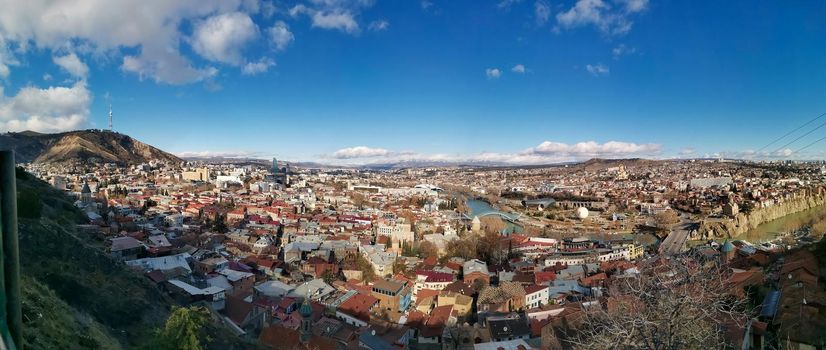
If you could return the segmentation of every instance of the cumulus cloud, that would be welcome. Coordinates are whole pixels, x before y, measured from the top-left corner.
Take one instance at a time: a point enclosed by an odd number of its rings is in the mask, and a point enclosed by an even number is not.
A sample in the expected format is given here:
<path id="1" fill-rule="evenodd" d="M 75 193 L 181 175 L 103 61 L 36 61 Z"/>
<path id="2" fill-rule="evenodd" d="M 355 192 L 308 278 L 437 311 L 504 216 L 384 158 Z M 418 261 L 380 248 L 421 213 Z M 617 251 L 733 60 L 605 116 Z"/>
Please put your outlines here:
<path id="1" fill-rule="evenodd" d="M 10 66 L 15 66 L 19 64 L 19 63 L 14 56 L 10 47 L 10 45 L 4 38 L 1 31 L 0 34 L 0 79 L 6 79 L 10 74 Z"/>
<path id="2" fill-rule="evenodd" d="M 29 130 L 48 133 L 58 132 L 76 129 L 85 126 L 88 120 L 90 103 L 92 99 L 92 94 L 87 88 L 85 81 L 79 80 L 71 87 L 50 87 L 43 89 L 30 86 L 20 89 L 15 96 L 6 97 L 0 85 L 0 131 L 22 131 Z"/>
<path id="3" fill-rule="evenodd" d="M 355 147 L 344 148 L 336 151 L 332 154 L 332 158 L 341 159 L 371 158 L 380 157 L 385 157 L 391 154 L 391 152 L 385 149 L 381 148 L 373 148 L 365 146 L 357 146 Z"/>
<path id="4" fill-rule="evenodd" d="M 570 144 L 550 141 L 546 141 L 520 152 L 511 153 L 505 152 L 482 152 L 474 154 L 446 154 L 442 153 L 428 154 L 413 152 L 398 152 L 380 148 L 373 148 L 362 146 L 341 149 L 330 155 L 323 157 L 327 160 L 340 163 L 364 164 L 408 161 L 427 162 L 474 163 L 492 163 L 517 165 L 546 164 L 585 160 L 592 158 L 600 158 L 659 157 L 661 150 L 661 145 L 651 143 L 643 144 L 615 141 L 600 143 L 589 141 Z"/>
<path id="5" fill-rule="evenodd" d="M 605 76 L 609 74 L 610 74 L 610 70 L 608 66 L 599 63 L 595 65 L 590 64 L 586 65 L 586 70 L 592 75 L 596 77 Z"/>
<path id="6" fill-rule="evenodd" d="M 526 70 L 525 66 L 521 64 L 516 64 L 518 65 L 513 66 L 511 70 L 511 71 L 515 73 L 522 74 L 526 72 Z"/>
<path id="7" fill-rule="evenodd" d="M 60 67 L 73 76 L 80 79 L 85 79 L 88 77 L 89 69 L 87 65 L 81 61 L 75 53 L 71 53 L 66 55 L 57 57 L 53 57 L 53 62 Z"/>
<path id="8" fill-rule="evenodd" d="M 485 72 L 486 76 L 490 79 L 498 79 L 501 75 L 502 74 L 500 70 L 497 68 L 489 68 L 485 70 Z"/>
<path id="9" fill-rule="evenodd" d="M 197 67 L 180 52 L 186 37 L 181 31 L 185 23 L 195 22 L 210 16 L 235 12 L 243 8 L 241 0 L 197 0 L 163 1 L 123 0 L 113 7 L 109 0 L 87 0 L 80 3 L 70 0 L 32 1 L 0 0 L 0 8 L 13 8 L 15 11 L 0 11 L 0 34 L 6 41 L 18 43 L 21 53 L 31 48 L 58 50 L 67 49 L 72 52 L 101 54 L 111 57 L 117 57 L 127 52 L 123 57 L 121 67 L 125 72 L 134 73 L 140 77 L 171 84 L 183 84 L 202 80 L 215 75 L 217 69 L 210 67 Z"/>
<path id="10" fill-rule="evenodd" d="M 373 0 L 310 0 L 308 5 L 303 4 L 299 4 L 292 7 L 289 12 L 291 16 L 307 15 L 311 20 L 312 27 L 327 29 L 338 30 L 350 34 L 360 34 L 361 28 L 357 20 L 362 9 L 373 6 Z"/>
<path id="11" fill-rule="evenodd" d="M 535 18 L 537 25 L 541 26 L 547 23 L 549 19 L 550 15 L 550 8 L 546 2 L 540 0 L 535 2 L 534 6 L 534 10 Z"/>
<path id="12" fill-rule="evenodd" d="M 264 73 L 268 71 L 270 67 L 275 66 L 275 61 L 269 58 L 265 57 L 255 62 L 249 62 L 244 65 L 242 69 L 242 73 L 246 75 L 256 75 L 262 73 Z"/>
<path id="13" fill-rule="evenodd" d="M 294 40 L 294 35 L 289 29 L 286 23 L 282 21 L 277 21 L 273 26 L 268 29 L 268 33 L 272 41 L 275 46 L 276 50 L 283 50 L 289 44 Z"/>
<path id="14" fill-rule="evenodd" d="M 608 35 L 622 35 L 628 33 L 631 29 L 633 25 L 632 15 L 641 12 L 647 8 L 648 0 L 618 0 L 614 6 L 603 0 L 577 0 L 573 7 L 556 15 L 556 19 L 558 28 L 567 29 L 586 26 L 594 26 L 602 33 Z"/>
<path id="15" fill-rule="evenodd" d="M 213 16 L 197 23 L 193 29 L 192 42 L 193 49 L 200 55 L 208 60 L 235 65 L 240 65 L 243 61 L 242 51 L 245 45 L 257 37 L 258 29 L 256 25 L 248 15 L 240 12 L 233 12 Z"/>
<path id="16" fill-rule="evenodd" d="M 548 155 L 567 156 L 576 158 L 593 157 L 623 157 L 645 155 L 653 155 L 661 152 L 661 145 L 651 143 L 643 144 L 615 141 L 611 141 L 600 144 L 594 141 L 581 142 L 571 145 L 565 143 L 549 141 L 545 141 L 537 146 L 527 150 L 522 154 L 533 155 Z"/>
<path id="17" fill-rule="evenodd" d="M 376 20 L 378 21 L 374 21 L 369 24 L 368 29 L 372 31 L 380 31 L 387 30 L 389 27 L 389 22 L 385 20 Z"/>
<path id="18" fill-rule="evenodd" d="M 319 11 L 312 14 L 312 20 L 313 26 L 326 29 L 335 29 L 352 34 L 357 33 L 360 31 L 358 23 L 355 20 L 352 13 L 342 11 L 326 12 Z"/>

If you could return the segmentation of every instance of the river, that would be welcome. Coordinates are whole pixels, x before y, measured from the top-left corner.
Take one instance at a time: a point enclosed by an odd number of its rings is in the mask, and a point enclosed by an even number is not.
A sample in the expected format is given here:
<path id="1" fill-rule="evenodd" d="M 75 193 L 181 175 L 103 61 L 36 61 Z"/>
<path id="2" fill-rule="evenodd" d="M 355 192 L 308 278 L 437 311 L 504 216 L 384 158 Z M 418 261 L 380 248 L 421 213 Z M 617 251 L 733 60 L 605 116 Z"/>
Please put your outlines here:
<path id="1" fill-rule="evenodd" d="M 753 243 L 759 243 L 765 241 L 771 240 L 783 233 L 795 231 L 806 226 L 814 226 L 814 234 L 822 234 L 825 232 L 819 232 L 818 229 L 822 231 L 823 223 L 826 223 L 826 206 L 820 206 L 789 215 L 760 225 L 754 229 L 748 231 L 744 234 L 737 237 L 737 239 L 743 239 Z"/>
<path id="2" fill-rule="evenodd" d="M 467 207 L 470 209 L 469 217 L 479 216 L 490 213 L 502 213 L 508 215 L 514 215 L 512 214 L 499 211 L 493 207 L 488 203 L 482 200 L 476 199 L 468 199 L 466 202 Z M 507 227 L 505 230 L 504 234 L 517 233 L 522 232 L 522 227 L 509 221 L 505 221 Z"/>

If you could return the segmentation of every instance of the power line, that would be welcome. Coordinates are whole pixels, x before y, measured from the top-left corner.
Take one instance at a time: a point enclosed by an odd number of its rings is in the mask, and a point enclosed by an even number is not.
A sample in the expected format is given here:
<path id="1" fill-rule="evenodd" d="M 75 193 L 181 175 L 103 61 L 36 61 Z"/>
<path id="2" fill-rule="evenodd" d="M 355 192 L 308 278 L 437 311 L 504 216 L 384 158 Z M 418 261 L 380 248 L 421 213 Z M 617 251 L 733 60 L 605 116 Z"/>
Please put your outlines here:
<path id="1" fill-rule="evenodd" d="M 780 147 L 773 152 L 771 153 L 775 153 L 783 149 L 797 141 L 806 136 L 807 136 L 820 128 L 824 126 L 826 126 L 826 123 L 822 123 L 817 127 L 813 129 L 812 129 L 800 136 Z"/>
<path id="2" fill-rule="evenodd" d="M 766 145 L 756 151 L 759 152 L 765 149 L 779 141 L 784 138 L 805 127 L 806 126 L 826 115 L 826 113 L 823 113 L 800 126 L 790 131 Z"/>
<path id="3" fill-rule="evenodd" d="M 821 141 L 826 140 L 826 137 L 824 137 L 810 143 L 803 147 L 795 151 L 794 153 L 798 153 L 803 150 L 804 150 L 813 145 Z"/>

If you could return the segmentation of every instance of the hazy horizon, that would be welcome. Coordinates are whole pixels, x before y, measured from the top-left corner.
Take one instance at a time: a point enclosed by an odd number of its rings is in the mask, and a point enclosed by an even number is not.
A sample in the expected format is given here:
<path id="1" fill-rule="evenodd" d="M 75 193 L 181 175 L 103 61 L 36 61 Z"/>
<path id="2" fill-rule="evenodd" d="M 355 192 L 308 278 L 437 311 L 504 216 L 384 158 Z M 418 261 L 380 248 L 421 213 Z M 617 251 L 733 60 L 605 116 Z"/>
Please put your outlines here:
<path id="1" fill-rule="evenodd" d="M 7 0 L 6 8 L 15 8 L 0 15 L 0 131 L 55 132 L 88 128 L 107 128 L 109 104 L 114 109 L 114 130 L 180 156 L 270 157 L 335 164 L 391 163 L 401 161 L 489 162 L 513 164 L 546 164 L 597 158 L 649 158 L 826 159 L 826 143 L 818 143 L 826 128 L 795 138 L 822 125 L 823 119 L 766 148 L 772 140 L 825 112 L 826 50 L 820 43 L 826 35 L 825 3 L 806 3 L 668 2 L 641 0 L 584 0 L 556 2 L 519 0 L 382 2 L 369 0 L 243 1 L 124 2 L 108 11 L 97 11 L 108 3 L 92 1 L 80 9 L 68 2 L 15 4 Z"/>

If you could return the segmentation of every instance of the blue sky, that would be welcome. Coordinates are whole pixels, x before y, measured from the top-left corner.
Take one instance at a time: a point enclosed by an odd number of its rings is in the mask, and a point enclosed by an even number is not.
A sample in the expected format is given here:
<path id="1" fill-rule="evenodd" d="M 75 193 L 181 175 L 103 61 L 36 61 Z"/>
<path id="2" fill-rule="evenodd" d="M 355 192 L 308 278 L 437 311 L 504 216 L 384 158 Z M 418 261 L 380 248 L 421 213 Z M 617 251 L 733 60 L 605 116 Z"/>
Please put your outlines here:
<path id="1" fill-rule="evenodd" d="M 545 1 L 451 1 L 311 0 L 305 1 L 209 0 L 159 1 L 125 0 L 115 5 L 103 0 L 22 2 L 1 0 L 0 33 L 0 131 L 36 130 L 50 132 L 82 128 L 106 128 L 108 104 L 113 104 L 116 130 L 171 152 L 184 155 L 242 155 L 340 163 L 364 163 L 403 160 L 484 160 L 515 163 L 544 163 L 596 157 L 645 157 L 656 158 L 718 156 L 778 159 L 822 159 L 826 153 L 826 140 L 798 153 L 798 149 L 826 135 L 826 126 L 781 150 L 782 142 L 759 150 L 771 140 L 826 111 L 826 3 L 814 1 L 782 2 L 603 0 Z M 825 117 L 799 133 L 826 122 Z"/>

